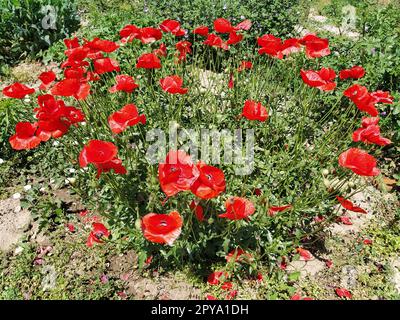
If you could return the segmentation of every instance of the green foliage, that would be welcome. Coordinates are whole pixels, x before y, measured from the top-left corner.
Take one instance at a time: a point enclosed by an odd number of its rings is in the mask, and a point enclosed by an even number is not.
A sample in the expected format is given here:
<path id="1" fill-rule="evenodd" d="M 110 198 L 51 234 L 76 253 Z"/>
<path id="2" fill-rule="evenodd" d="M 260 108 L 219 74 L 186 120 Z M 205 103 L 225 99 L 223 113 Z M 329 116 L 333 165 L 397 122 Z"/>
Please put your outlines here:
<path id="1" fill-rule="evenodd" d="M 0 31 L 1 35 L 0 42 L 0 64 L 13 64 L 26 57 L 30 57 L 35 58 L 37 54 L 46 49 L 57 40 L 65 38 L 78 29 L 80 21 L 76 13 L 75 1 L 59 0 L 0 0 Z"/>
<path id="2" fill-rule="evenodd" d="M 202 24 L 212 27 L 214 19 L 222 17 L 229 19 L 235 24 L 245 19 L 249 19 L 255 22 L 249 34 L 258 35 L 265 33 L 272 33 L 280 35 L 293 33 L 295 25 L 299 18 L 299 0 L 266 0 L 262 1 L 252 0 L 228 0 L 224 1 L 196 0 L 174 0 L 170 1 L 156 0 L 139 0 L 127 2 L 123 1 L 98 0 L 96 1 L 80 0 L 80 4 L 86 9 L 89 20 L 94 26 L 89 30 L 83 31 L 100 35 L 116 35 L 115 26 L 122 28 L 126 23 L 132 23 L 141 26 L 157 26 L 165 19 L 175 19 L 180 21 L 184 28 L 191 30 Z"/>

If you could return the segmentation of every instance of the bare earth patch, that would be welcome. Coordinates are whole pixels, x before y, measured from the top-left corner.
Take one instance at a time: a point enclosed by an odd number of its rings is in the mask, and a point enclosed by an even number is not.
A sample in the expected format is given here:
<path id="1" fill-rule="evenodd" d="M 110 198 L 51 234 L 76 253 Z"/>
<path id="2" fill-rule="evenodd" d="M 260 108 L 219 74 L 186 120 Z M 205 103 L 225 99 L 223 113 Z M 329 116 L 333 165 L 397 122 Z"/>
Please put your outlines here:
<path id="1" fill-rule="evenodd" d="M 18 199 L 8 198 L 0 201 L 0 250 L 5 252 L 10 250 L 23 236 L 25 231 L 29 228 L 31 220 L 31 213 L 27 210 L 22 210 L 20 206 L 20 200 Z"/>

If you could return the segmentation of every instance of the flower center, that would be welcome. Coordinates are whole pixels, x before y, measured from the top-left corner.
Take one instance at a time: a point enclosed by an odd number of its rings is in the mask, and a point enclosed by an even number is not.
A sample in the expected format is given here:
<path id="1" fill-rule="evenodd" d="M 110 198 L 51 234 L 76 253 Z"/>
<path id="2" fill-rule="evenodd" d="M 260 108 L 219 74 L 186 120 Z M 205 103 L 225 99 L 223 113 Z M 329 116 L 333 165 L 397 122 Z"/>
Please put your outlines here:
<path id="1" fill-rule="evenodd" d="M 160 226 L 165 227 L 168 225 L 166 221 L 164 220 L 160 222 Z"/>
<path id="2" fill-rule="evenodd" d="M 94 233 L 94 234 L 96 238 L 100 240 L 103 236 L 105 234 L 103 232 L 99 231 L 97 232 Z"/>

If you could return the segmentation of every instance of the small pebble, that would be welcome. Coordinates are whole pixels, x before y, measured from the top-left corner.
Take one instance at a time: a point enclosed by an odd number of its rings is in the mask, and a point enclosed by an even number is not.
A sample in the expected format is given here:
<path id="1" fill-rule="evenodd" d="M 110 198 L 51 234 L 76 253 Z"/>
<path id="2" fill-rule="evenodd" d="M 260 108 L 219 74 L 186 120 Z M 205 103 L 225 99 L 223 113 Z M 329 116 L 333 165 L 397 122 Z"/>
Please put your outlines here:
<path id="1" fill-rule="evenodd" d="M 20 246 L 19 246 L 15 249 L 14 253 L 15 255 L 19 255 L 24 249 Z"/>
<path id="2" fill-rule="evenodd" d="M 17 193 L 13 194 L 12 198 L 13 196 L 13 199 L 17 199 L 21 198 L 21 194 L 20 193 Z"/>

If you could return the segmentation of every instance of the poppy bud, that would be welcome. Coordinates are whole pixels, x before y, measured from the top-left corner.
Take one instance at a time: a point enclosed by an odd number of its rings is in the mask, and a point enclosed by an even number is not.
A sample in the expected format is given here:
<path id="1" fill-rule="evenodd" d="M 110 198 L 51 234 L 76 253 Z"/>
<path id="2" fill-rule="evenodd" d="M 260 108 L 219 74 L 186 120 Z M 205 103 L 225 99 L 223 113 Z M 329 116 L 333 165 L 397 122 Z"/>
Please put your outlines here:
<path id="1" fill-rule="evenodd" d="M 141 229 L 141 220 L 140 219 L 136 219 L 135 224 L 135 228 L 139 230 Z"/>

